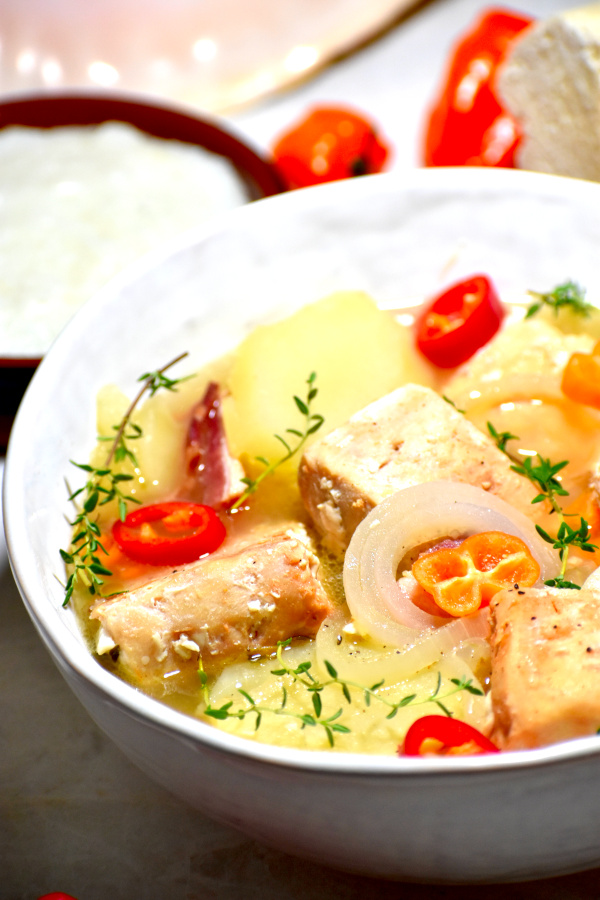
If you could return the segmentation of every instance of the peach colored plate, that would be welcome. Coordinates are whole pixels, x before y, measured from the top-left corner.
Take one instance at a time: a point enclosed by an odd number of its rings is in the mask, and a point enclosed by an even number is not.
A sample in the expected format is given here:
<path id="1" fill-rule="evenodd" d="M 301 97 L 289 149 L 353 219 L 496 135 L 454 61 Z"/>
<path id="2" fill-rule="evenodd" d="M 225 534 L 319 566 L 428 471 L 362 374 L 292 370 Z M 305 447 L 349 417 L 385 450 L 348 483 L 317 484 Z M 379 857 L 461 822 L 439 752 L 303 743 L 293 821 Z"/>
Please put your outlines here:
<path id="1" fill-rule="evenodd" d="M 295 82 L 379 33 L 416 5 L 418 0 L 250 0 L 102 0 L 86 4 L 73 0 L 29 0 L 25 3 L 0 0 L 0 86 L 4 91 L 81 86 L 141 91 L 195 105 L 206 111 L 223 112 L 244 105 Z"/>

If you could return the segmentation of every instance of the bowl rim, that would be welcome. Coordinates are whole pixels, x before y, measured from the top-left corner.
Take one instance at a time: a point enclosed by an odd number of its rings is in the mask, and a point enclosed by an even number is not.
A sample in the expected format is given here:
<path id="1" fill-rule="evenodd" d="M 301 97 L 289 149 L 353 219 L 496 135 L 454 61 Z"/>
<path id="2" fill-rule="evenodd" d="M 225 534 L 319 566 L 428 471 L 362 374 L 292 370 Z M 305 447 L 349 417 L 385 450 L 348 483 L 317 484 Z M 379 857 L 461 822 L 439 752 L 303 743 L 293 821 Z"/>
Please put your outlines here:
<path id="1" fill-rule="evenodd" d="M 172 139 L 204 147 L 212 152 L 227 158 L 242 176 L 249 175 L 259 193 L 252 200 L 284 192 L 286 188 L 271 159 L 239 134 L 228 121 L 207 113 L 190 105 L 139 92 L 110 89 L 78 88 L 53 89 L 41 91 L 19 91 L 5 93 L 0 100 L 0 130 L 17 125 L 47 129 L 72 125 L 95 125 L 110 121 L 118 121 L 130 124 L 147 134 L 164 139 Z M 170 126 L 175 126 L 175 136 L 170 133 Z M 158 124 L 152 121 L 157 115 L 160 119 Z M 198 134 L 202 134 L 203 140 L 199 141 Z"/>
<path id="2" fill-rule="evenodd" d="M 35 404 L 36 395 L 43 393 L 44 377 L 60 364 L 62 345 L 71 343 L 71 335 L 88 330 L 96 304 L 86 304 L 74 317 L 59 336 L 42 362 L 26 392 L 8 448 L 3 487 L 4 524 L 10 565 L 24 603 L 37 629 L 60 668 L 66 667 L 132 716 L 217 751 L 232 754 L 238 758 L 325 775 L 344 773 L 359 777 L 412 777 L 421 774 L 460 778 L 466 773 L 483 773 L 524 770 L 600 756 L 600 742 L 597 736 L 584 737 L 530 750 L 506 751 L 488 756 L 413 758 L 329 751 L 317 751 L 276 746 L 232 735 L 176 710 L 145 694 L 102 667 L 84 644 L 63 625 L 64 639 L 58 646 L 49 612 L 55 611 L 26 567 L 16 544 L 26 533 L 23 520 L 19 520 L 19 492 L 26 476 L 21 460 L 20 435 L 28 434 L 24 424 Z M 500 190 L 507 179 L 527 193 L 533 190 L 554 195 L 581 195 L 589 199 L 589 192 L 597 194 L 600 208 L 600 185 L 567 178 L 516 170 L 447 168 L 385 173 L 369 176 L 353 181 L 351 190 L 368 194 L 375 181 L 412 191 L 434 191 L 452 179 L 452 186 L 474 194 L 489 184 Z M 229 222 L 249 215 L 258 218 L 277 213 L 280 207 L 311 208 L 315 192 L 324 197 L 348 190 L 348 182 L 334 182 L 278 196 L 233 210 L 169 247 L 162 256 L 139 260 L 110 282 L 96 295 L 97 299 L 113 297 L 145 272 L 151 271 L 172 255 L 226 230 Z"/>

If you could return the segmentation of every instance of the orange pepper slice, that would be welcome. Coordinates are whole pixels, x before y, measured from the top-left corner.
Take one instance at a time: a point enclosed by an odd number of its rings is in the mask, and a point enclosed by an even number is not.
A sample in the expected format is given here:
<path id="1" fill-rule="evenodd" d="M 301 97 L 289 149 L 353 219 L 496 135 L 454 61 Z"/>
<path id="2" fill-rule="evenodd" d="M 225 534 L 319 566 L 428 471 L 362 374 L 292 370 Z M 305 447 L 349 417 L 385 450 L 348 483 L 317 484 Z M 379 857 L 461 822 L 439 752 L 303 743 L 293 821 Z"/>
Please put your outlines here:
<path id="1" fill-rule="evenodd" d="M 600 342 L 597 342 L 591 353 L 577 352 L 573 353 L 569 359 L 563 372 L 561 387 L 564 394 L 573 401 L 600 409 Z"/>
<path id="2" fill-rule="evenodd" d="M 514 584 L 530 587 L 539 579 L 540 567 L 523 541 L 515 536 L 495 531 L 471 535 L 456 547 L 434 550 L 421 555 L 413 564 L 412 573 L 419 584 L 431 595 L 439 608 L 455 617 L 468 615 L 489 604 L 491 597 L 499 591 Z"/>

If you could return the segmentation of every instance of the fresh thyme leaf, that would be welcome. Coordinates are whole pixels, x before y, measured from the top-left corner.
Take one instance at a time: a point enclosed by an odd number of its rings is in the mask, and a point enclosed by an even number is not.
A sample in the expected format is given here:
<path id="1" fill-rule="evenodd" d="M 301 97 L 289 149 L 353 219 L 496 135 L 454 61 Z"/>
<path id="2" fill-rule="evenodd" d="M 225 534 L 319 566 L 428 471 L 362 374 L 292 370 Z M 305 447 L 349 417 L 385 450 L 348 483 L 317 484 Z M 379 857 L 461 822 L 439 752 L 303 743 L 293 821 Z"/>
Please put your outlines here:
<path id="1" fill-rule="evenodd" d="M 525 318 L 530 318 L 545 306 L 550 307 L 557 316 L 561 308 L 569 308 L 576 316 L 589 317 L 594 309 L 594 306 L 585 300 L 585 290 L 573 281 L 567 281 L 547 293 L 540 293 L 533 291 L 528 291 L 529 295 L 534 298 L 534 302 L 528 307 Z"/>
<path id="2" fill-rule="evenodd" d="M 570 589 L 581 590 L 580 586 L 574 583 L 559 577 L 556 578 L 545 581 L 545 585 L 552 587 L 563 589 Z"/>
<path id="3" fill-rule="evenodd" d="M 490 421 L 487 424 L 488 430 L 491 436 L 495 441 L 499 449 L 503 452 L 507 453 L 506 448 L 508 441 L 513 440 L 518 440 L 517 436 L 507 431 L 502 432 L 498 432 Z"/>
<path id="4" fill-rule="evenodd" d="M 484 692 L 478 688 L 473 685 L 471 679 L 466 679 L 464 678 L 460 679 L 452 678 L 450 682 L 454 684 L 462 690 L 465 690 L 469 693 L 479 696 L 483 696 Z"/>
<path id="5" fill-rule="evenodd" d="M 293 447 L 281 434 L 274 434 L 274 438 L 282 444 L 286 452 L 283 456 L 274 462 L 269 462 L 265 457 L 256 457 L 256 461 L 261 463 L 265 468 L 255 479 L 247 477 L 241 479 L 247 488 L 242 494 L 230 507 L 232 511 L 239 509 L 258 488 L 262 481 L 299 452 L 309 437 L 321 428 L 324 422 L 323 416 L 312 412 L 311 406 L 319 390 L 315 387 L 316 373 L 312 372 L 306 382 L 307 386 L 307 394 L 304 400 L 294 395 L 293 399 L 297 410 L 305 417 L 304 432 L 294 428 L 287 428 L 285 433 L 293 435 L 298 440 Z"/>
<path id="6" fill-rule="evenodd" d="M 317 719 L 321 716 L 322 708 L 322 701 L 318 692 L 312 692 L 312 701 L 315 712 Z"/>
<path id="7" fill-rule="evenodd" d="M 325 666 L 329 674 L 333 679 L 337 678 L 337 671 L 334 667 L 329 661 L 325 661 Z"/>
<path id="8" fill-rule="evenodd" d="M 464 414 L 467 411 L 459 408 L 453 400 L 446 395 L 442 394 L 442 399 L 452 406 L 456 411 Z"/>
<path id="9" fill-rule="evenodd" d="M 248 707 L 234 709 L 232 700 L 217 709 L 211 706 L 207 678 L 200 658 L 198 669 L 201 689 L 204 700 L 204 714 L 212 718 L 223 720 L 229 718 L 241 720 L 251 713 L 256 716 L 255 729 L 258 729 L 263 714 L 286 716 L 298 720 L 302 727 L 320 727 L 324 730 L 329 746 L 334 747 L 334 734 L 347 734 L 351 731 L 349 727 L 338 721 L 344 713 L 342 707 L 326 718 L 323 714 L 323 694 L 338 687 L 349 705 L 354 701 L 350 689 L 354 687 L 368 707 L 375 699 L 389 709 L 386 720 L 393 719 L 401 708 L 411 705 L 434 703 L 448 716 L 453 715 L 444 702 L 450 697 L 463 691 L 479 695 L 484 692 L 472 684 L 472 679 L 451 679 L 452 686 L 441 696 L 442 682 L 441 673 L 437 674 L 435 686 L 431 693 L 420 699 L 413 693 L 393 702 L 376 692 L 385 684 L 383 679 L 371 688 L 340 678 L 334 666 L 328 661 L 323 662 L 330 679 L 321 682 L 308 672 L 312 664 L 308 660 L 295 667 L 288 666 L 283 657 L 283 651 L 292 641 L 278 642 L 277 658 L 281 665 L 279 669 L 271 670 L 271 674 L 279 678 L 287 677 L 307 690 L 311 698 L 313 713 L 295 713 L 287 708 L 288 692 L 283 684 L 281 706 L 272 708 L 258 704 L 245 689 L 238 688 L 238 692 L 247 703 Z"/>
<path id="10" fill-rule="evenodd" d="M 60 550 L 61 557 L 66 564 L 73 567 L 65 586 L 64 607 L 69 604 L 77 580 L 93 595 L 98 594 L 104 582 L 100 576 L 110 576 L 113 572 L 103 565 L 96 554 L 99 549 L 107 556 L 107 551 L 97 539 L 100 534 L 100 528 L 92 515 L 99 506 L 116 501 L 120 519 L 125 520 L 128 503 L 141 503 L 139 499 L 124 493 L 120 487 L 134 477 L 130 474 L 114 472 L 112 466 L 127 460 L 137 468 L 137 460 L 127 442 L 142 438 L 142 428 L 129 420 L 142 397 L 148 392 L 152 395 L 162 388 L 174 391 L 180 382 L 187 379 L 172 379 L 164 375 L 165 371 L 185 357 L 185 352 L 155 372 L 144 375 L 139 380 L 144 382 L 119 424 L 113 428 L 115 434 L 111 436 L 99 436 L 98 441 L 110 441 L 110 448 L 103 466 L 96 467 L 71 460 L 72 465 L 89 475 L 86 484 L 77 490 L 69 492 L 69 502 L 74 502 L 79 496 L 84 498 L 78 513 L 70 524 L 75 531 L 69 551 Z"/>
<path id="11" fill-rule="evenodd" d="M 416 698 L 416 694 L 414 694 L 405 696 L 397 705 L 397 708 L 402 708 L 408 705 L 413 702 Z M 436 693 L 438 689 L 436 686 Z"/>
<path id="12" fill-rule="evenodd" d="M 164 372 L 189 354 L 183 353 L 167 365 L 157 370 L 143 374 L 138 378 L 138 382 L 144 382 L 144 393 L 149 391 L 152 397 L 159 389 L 165 389 L 171 391 L 176 391 L 178 385 L 194 377 L 193 375 L 189 375 L 183 378 L 177 379 L 172 379 L 165 375 Z"/>
<path id="13" fill-rule="evenodd" d="M 309 410 L 308 405 L 297 396 L 294 396 L 294 400 L 298 408 L 302 415 L 307 416 L 309 415 Z"/>
<path id="14" fill-rule="evenodd" d="M 559 463 L 552 465 L 548 459 L 545 459 L 538 454 L 537 458 L 538 463 L 534 465 L 534 458 L 530 457 L 526 457 L 522 464 L 516 464 L 511 466 L 512 470 L 527 477 L 533 484 L 538 485 L 543 493 L 542 499 L 557 496 L 568 496 L 568 492 L 555 477 L 564 467 L 568 465 L 568 461 L 562 461 Z M 533 502 L 539 502 L 537 496 Z"/>
<path id="15" fill-rule="evenodd" d="M 540 493 L 533 498 L 532 505 L 547 500 L 559 521 L 556 537 L 552 537 L 539 523 L 535 525 L 537 533 L 558 552 L 561 563 L 561 572 L 556 578 L 545 581 L 547 586 L 581 589 L 578 585 L 566 580 L 565 576 L 570 546 L 577 547 L 584 552 L 593 552 L 598 548 L 588 540 L 591 526 L 580 516 L 578 527 L 574 528 L 567 523 L 564 513 L 556 498 L 570 495 L 556 476 L 568 465 L 568 460 L 553 464 L 547 459 L 538 454 L 536 458 L 528 457 L 522 460 L 509 452 L 506 448 L 508 440 L 519 438 L 507 432 L 498 432 L 490 422 L 487 422 L 488 431 L 498 447 L 512 462 L 511 469 L 529 480 L 532 484 L 540 489 Z"/>

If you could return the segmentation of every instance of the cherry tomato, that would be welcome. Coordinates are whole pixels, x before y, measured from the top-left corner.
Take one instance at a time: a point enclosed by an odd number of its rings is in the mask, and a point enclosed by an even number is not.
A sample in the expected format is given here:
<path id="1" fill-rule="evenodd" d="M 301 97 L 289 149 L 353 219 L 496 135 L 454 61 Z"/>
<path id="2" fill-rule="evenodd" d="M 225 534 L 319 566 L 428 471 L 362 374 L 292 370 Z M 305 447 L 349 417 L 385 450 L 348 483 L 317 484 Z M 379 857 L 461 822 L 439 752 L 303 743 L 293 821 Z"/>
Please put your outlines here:
<path id="1" fill-rule="evenodd" d="M 533 20 L 526 16 L 513 13 L 507 10 L 492 8 L 482 14 L 473 27 L 455 46 L 444 83 L 429 115 L 425 135 L 424 161 L 427 166 L 467 165 L 509 167 L 514 166 L 514 155 L 521 136 L 518 124 L 502 106 L 496 90 L 497 72 L 507 56 L 513 41 Z"/>
<path id="2" fill-rule="evenodd" d="M 375 126 L 360 113 L 349 109 L 323 106 L 315 108 L 283 135 L 274 146 L 273 153 L 276 165 L 287 187 L 293 189 L 382 171 L 390 153 L 389 146 L 378 136 Z"/>
<path id="3" fill-rule="evenodd" d="M 113 537 L 124 554 L 138 562 L 160 566 L 164 565 L 171 566 L 191 562 L 217 549 L 225 539 L 226 529 L 213 508 L 204 505 L 186 502 L 173 501 L 141 507 L 129 513 L 123 521 L 117 520 L 112 528 Z"/>
<path id="4" fill-rule="evenodd" d="M 415 323 L 417 347 L 428 360 L 440 368 L 452 368 L 467 360 L 497 332 L 505 315 L 505 311 L 491 281 L 484 275 L 474 275 L 446 290 L 425 306 L 417 318 Z"/>
<path id="5" fill-rule="evenodd" d="M 478 730 L 467 723 L 452 717 L 440 715 L 429 715 L 416 720 L 407 731 L 403 746 L 399 751 L 399 755 L 414 756 L 424 755 L 428 751 L 423 747 L 430 741 L 435 741 L 437 752 L 444 753 L 458 750 L 468 754 L 491 753 L 499 752 L 497 747 L 484 735 Z"/>

